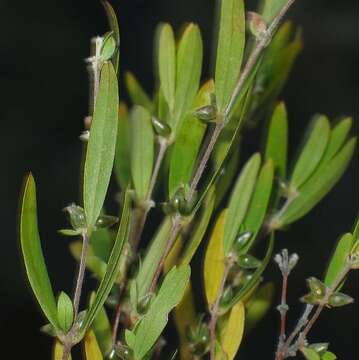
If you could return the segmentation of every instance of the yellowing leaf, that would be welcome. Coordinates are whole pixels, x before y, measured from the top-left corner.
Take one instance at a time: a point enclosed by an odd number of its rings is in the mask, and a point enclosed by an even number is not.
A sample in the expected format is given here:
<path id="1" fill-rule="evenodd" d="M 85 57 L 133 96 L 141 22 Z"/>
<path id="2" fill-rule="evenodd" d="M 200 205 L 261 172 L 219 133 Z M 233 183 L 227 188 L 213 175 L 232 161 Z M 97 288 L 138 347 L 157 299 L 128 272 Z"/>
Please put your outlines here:
<path id="1" fill-rule="evenodd" d="M 215 301 L 220 286 L 224 271 L 225 261 L 224 250 L 223 246 L 224 234 L 224 225 L 227 212 L 225 209 L 220 215 L 216 223 L 209 242 L 206 252 L 204 264 L 204 276 L 205 290 L 208 306 L 211 307 Z"/>
<path id="2" fill-rule="evenodd" d="M 63 346 L 61 342 L 57 340 L 56 339 L 54 344 L 52 358 L 54 360 L 62 360 L 63 356 Z M 70 354 L 68 358 L 68 360 L 70 360 L 72 359 L 71 354 Z"/>
<path id="3" fill-rule="evenodd" d="M 245 309 L 243 303 L 239 301 L 232 309 L 228 319 L 227 323 L 222 332 L 221 339 L 222 350 L 226 353 L 228 360 L 233 360 L 240 346 L 243 336 L 245 321 Z"/>
<path id="4" fill-rule="evenodd" d="M 186 289 L 183 297 L 181 301 L 174 310 L 174 321 L 179 335 L 180 341 L 180 360 L 192 360 L 193 356 L 190 352 L 188 346 L 188 342 L 186 334 L 187 328 L 195 325 L 196 321 L 196 315 L 191 282 L 189 282 Z"/>
<path id="5" fill-rule="evenodd" d="M 88 331 L 84 339 L 84 344 L 86 360 L 101 360 L 104 358 L 103 357 L 96 339 L 94 332 L 92 330 Z"/>

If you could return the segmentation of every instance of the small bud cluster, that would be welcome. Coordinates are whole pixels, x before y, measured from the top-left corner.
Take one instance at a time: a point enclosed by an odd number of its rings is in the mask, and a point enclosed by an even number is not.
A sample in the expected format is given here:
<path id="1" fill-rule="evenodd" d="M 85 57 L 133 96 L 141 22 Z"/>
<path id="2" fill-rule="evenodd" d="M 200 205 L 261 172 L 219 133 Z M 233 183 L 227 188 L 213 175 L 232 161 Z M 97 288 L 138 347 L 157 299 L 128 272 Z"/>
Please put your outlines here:
<path id="1" fill-rule="evenodd" d="M 288 276 L 297 264 L 299 259 L 299 256 L 295 253 L 294 253 L 290 255 L 289 254 L 287 249 L 283 249 L 281 253 L 282 254 L 277 254 L 274 258 L 274 260 L 278 265 L 281 271 L 283 276 Z"/>

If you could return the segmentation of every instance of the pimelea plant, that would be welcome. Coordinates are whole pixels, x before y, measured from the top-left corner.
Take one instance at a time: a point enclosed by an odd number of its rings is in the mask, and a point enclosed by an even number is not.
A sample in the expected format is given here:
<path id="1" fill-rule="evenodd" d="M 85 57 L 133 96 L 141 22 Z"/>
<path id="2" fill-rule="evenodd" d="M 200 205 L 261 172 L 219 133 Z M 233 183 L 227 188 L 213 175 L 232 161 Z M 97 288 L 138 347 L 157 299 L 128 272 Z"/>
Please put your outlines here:
<path id="1" fill-rule="evenodd" d="M 202 41 L 199 26 L 189 23 L 175 36 L 170 24 L 159 24 L 155 36 L 155 88 L 153 96 L 148 96 L 132 73 L 125 73 L 125 83 L 131 107 L 119 100 L 123 93 L 119 91 L 120 33 L 114 10 L 107 1 L 103 1 L 111 31 L 92 40 L 93 52 L 87 60 L 92 86 L 90 115 L 85 118 L 85 130 L 81 137 L 85 147 L 82 186 L 82 204 L 69 204 L 66 209 L 71 227 L 59 231 L 65 236 L 74 236 L 69 250 L 79 263 L 73 297 L 62 291 L 55 297 L 41 248 L 37 222 L 35 181 L 31 174 L 26 177 L 21 206 L 20 230 L 21 246 L 29 282 L 48 323 L 41 329 L 54 339 L 53 359 L 69 359 L 74 346 L 82 342 L 85 359 L 127 359 L 138 360 L 164 357 L 163 346 L 174 352 L 170 359 L 234 359 L 240 347 L 245 329 L 252 329 L 272 304 L 273 285 L 263 280 L 264 271 L 272 258 L 277 262 L 283 279 L 279 309 L 280 317 L 279 338 L 275 354 L 266 356 L 281 360 L 301 353 L 309 360 L 330 360 L 336 358 L 325 343 L 310 343 L 307 335 L 323 310 L 349 304 L 354 300 L 340 290 L 350 271 L 359 267 L 359 225 L 341 237 L 322 280 L 312 277 L 307 280 L 309 293 L 300 299 L 306 304 L 303 313 L 292 331 L 288 331 L 286 322 L 288 278 L 299 258 L 285 250 L 274 256 L 275 234 L 305 215 L 330 191 L 346 169 L 354 151 L 356 139 L 349 136 L 352 119 L 345 118 L 332 125 L 325 115 L 316 115 L 310 123 L 296 158 L 287 170 L 288 124 L 286 106 L 276 101 L 302 45 L 300 34 L 290 22 L 280 24 L 294 0 L 265 0 L 260 2 L 257 12 L 245 12 L 244 0 L 220 0 L 218 4 L 218 16 L 214 54 L 214 70 L 212 75 L 202 75 Z M 265 140 L 259 151 L 248 158 L 240 157 L 241 138 L 259 124 L 265 124 Z M 204 249 L 203 274 L 205 308 L 195 307 L 194 298 L 202 296 L 195 278 L 191 279 L 191 262 L 198 249 Z M 119 217 L 108 215 L 104 205 L 112 172 L 117 179 L 118 191 Z M 178 341 L 166 344 L 164 330 L 170 318 L 177 328 Z M 89 295 L 82 292 L 86 273 L 98 280 L 98 286 Z"/>

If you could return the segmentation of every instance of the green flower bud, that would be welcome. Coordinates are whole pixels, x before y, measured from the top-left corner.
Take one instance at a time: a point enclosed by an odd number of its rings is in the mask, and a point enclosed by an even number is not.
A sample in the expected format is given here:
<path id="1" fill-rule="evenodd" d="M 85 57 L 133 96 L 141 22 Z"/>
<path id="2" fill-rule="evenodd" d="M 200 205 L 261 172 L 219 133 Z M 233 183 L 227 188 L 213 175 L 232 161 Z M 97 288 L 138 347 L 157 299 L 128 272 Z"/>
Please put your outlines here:
<path id="1" fill-rule="evenodd" d="M 95 227 L 98 228 L 107 228 L 111 227 L 118 222 L 119 219 L 117 217 L 105 215 L 100 215 L 96 221 Z"/>
<path id="2" fill-rule="evenodd" d="M 312 295 L 317 299 L 321 299 L 325 296 L 327 289 L 326 285 L 316 278 L 315 277 L 311 277 L 307 279 L 307 284 L 310 290 Z"/>
<path id="3" fill-rule="evenodd" d="M 232 286 L 228 286 L 224 291 L 222 296 L 220 305 L 223 306 L 227 305 L 232 299 L 234 294 Z"/>
<path id="4" fill-rule="evenodd" d="M 264 34 L 267 29 L 267 26 L 264 20 L 261 15 L 255 12 L 247 12 L 247 23 L 248 29 L 251 33 L 253 35 L 257 38 L 259 38 Z"/>
<path id="5" fill-rule="evenodd" d="M 216 118 L 217 114 L 217 110 L 215 106 L 211 105 L 207 105 L 198 109 L 193 112 L 193 116 L 204 122 L 214 122 Z"/>
<path id="6" fill-rule="evenodd" d="M 150 294 L 146 294 L 138 303 L 137 306 L 137 310 L 139 314 L 143 315 L 147 312 L 150 305 L 151 301 L 153 297 L 153 295 L 152 293 L 148 293 Z"/>
<path id="7" fill-rule="evenodd" d="M 345 294 L 337 292 L 331 295 L 328 302 L 330 306 L 335 307 L 339 307 L 344 306 L 350 304 L 354 302 L 354 299 L 351 297 Z"/>
<path id="8" fill-rule="evenodd" d="M 244 254 L 239 256 L 237 262 L 240 267 L 244 269 L 254 269 L 258 268 L 261 264 L 261 261 L 256 258 L 253 256 L 248 254 Z"/>
<path id="9" fill-rule="evenodd" d="M 64 207 L 64 211 L 67 211 L 69 215 L 71 225 L 75 231 L 77 231 L 81 232 L 87 228 L 86 219 L 85 213 L 83 208 L 73 203 L 74 204 L 71 204 L 65 208 Z"/>
<path id="10" fill-rule="evenodd" d="M 157 118 L 156 117 L 152 117 L 152 125 L 157 135 L 168 138 L 171 134 L 171 129 L 169 125 L 161 121 Z"/>
<path id="11" fill-rule="evenodd" d="M 233 245 L 233 249 L 238 253 L 248 244 L 253 235 L 253 233 L 249 231 L 245 231 L 245 232 L 239 234 L 236 238 Z"/>

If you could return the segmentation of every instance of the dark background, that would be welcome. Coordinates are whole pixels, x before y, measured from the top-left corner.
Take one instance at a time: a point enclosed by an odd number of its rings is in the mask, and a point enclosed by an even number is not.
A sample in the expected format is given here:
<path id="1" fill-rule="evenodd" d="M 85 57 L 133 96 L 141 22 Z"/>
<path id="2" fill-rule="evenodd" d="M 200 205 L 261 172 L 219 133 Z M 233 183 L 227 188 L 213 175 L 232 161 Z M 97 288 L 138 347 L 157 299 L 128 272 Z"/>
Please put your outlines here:
<path id="1" fill-rule="evenodd" d="M 90 38 L 107 30 L 106 20 L 99 1 L 49 0 L 27 1 L 1 0 L 0 7 L 0 143 L 1 149 L 0 202 L 1 246 L 0 255 L 1 271 L 0 320 L 1 358 L 23 359 L 28 358 L 49 359 L 50 341 L 37 330 L 44 322 L 27 286 L 19 253 L 16 233 L 18 200 L 24 173 L 30 169 L 34 172 L 38 186 L 40 231 L 51 277 L 57 292 L 61 288 L 71 292 L 74 264 L 67 250 L 67 240 L 58 236 L 55 231 L 64 226 L 64 216 L 60 210 L 70 202 L 78 200 L 78 180 L 81 146 L 78 137 L 82 128 L 82 119 L 87 112 L 88 82 L 83 59 L 88 56 Z M 292 149 L 298 142 L 311 113 L 322 112 L 334 117 L 346 114 L 352 115 L 356 121 L 354 131 L 358 134 L 359 104 L 359 32 L 358 28 L 359 4 L 358 0 L 298 0 L 289 16 L 302 26 L 305 46 L 283 95 L 289 109 Z M 297 318 L 301 307 L 296 305 L 296 299 L 305 292 L 305 277 L 321 275 L 338 235 L 350 229 L 358 210 L 359 186 L 358 151 L 349 170 L 331 194 L 308 216 L 294 225 L 285 235 L 285 240 L 279 239 L 278 247 L 287 247 L 301 256 L 301 261 L 290 282 L 291 302 L 293 310 L 290 315 L 293 321 Z M 182 22 L 190 20 L 200 23 L 206 45 L 206 55 L 208 59 L 212 28 L 214 0 L 117 0 L 113 2 L 120 16 L 122 39 L 122 69 L 130 69 L 144 82 L 147 89 L 151 91 L 152 75 L 152 38 L 156 22 L 162 20 L 169 21 L 178 28 Z M 358 359 L 359 305 L 352 305 L 345 308 L 326 312 L 309 337 L 313 341 L 329 341 L 340 359 Z M 243 358 L 270 358 L 276 342 L 278 324 L 276 311 L 272 311 L 251 337 L 242 351 Z M 350 278 L 349 291 L 354 297 L 359 295 L 359 273 Z M 278 272 L 272 267 L 267 276 L 279 283 Z M 250 8 L 254 2 L 246 1 Z"/>

